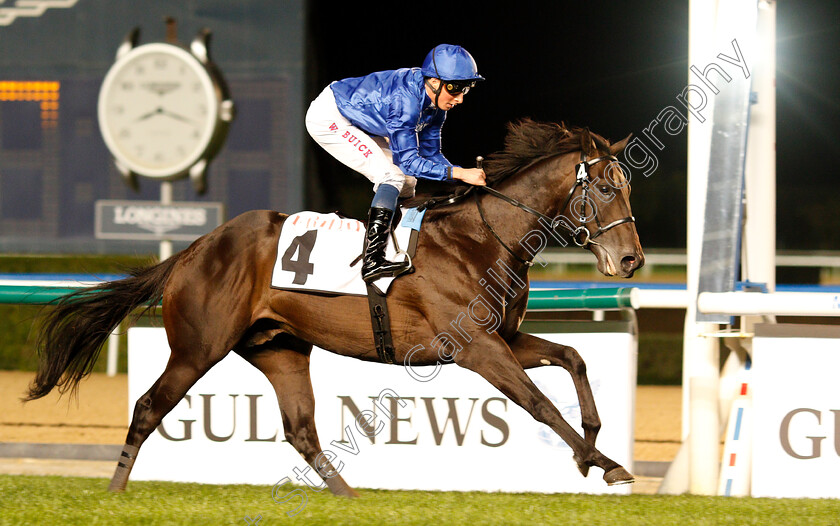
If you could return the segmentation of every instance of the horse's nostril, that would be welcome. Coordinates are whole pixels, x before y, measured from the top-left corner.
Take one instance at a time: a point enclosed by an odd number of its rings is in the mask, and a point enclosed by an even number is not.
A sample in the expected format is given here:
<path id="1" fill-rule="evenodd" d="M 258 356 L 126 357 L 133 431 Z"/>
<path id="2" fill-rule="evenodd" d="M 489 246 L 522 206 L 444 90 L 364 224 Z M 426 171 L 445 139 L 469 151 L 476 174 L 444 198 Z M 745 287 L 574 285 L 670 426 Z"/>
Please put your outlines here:
<path id="1" fill-rule="evenodd" d="M 633 256 L 626 256 L 622 258 L 621 262 L 622 266 L 625 270 L 634 268 L 636 262 L 636 258 Z"/>

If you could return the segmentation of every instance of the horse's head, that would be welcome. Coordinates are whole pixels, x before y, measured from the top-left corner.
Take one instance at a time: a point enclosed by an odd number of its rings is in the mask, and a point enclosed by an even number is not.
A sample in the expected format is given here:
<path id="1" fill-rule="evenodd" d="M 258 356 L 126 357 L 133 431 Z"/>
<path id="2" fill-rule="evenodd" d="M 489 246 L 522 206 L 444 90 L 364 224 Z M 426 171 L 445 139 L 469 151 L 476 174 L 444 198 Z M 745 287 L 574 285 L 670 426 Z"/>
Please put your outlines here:
<path id="1" fill-rule="evenodd" d="M 554 238 L 564 241 L 564 245 L 578 245 L 591 251 L 596 257 L 598 271 L 609 276 L 631 277 L 643 264 L 644 260 L 629 202 L 630 189 L 629 180 L 615 156 L 627 146 L 628 138 L 611 145 L 606 139 L 583 128 L 567 128 L 561 124 L 541 123 L 525 119 L 509 125 L 504 150 L 491 155 L 486 164 L 489 183 L 500 190 L 488 189 L 499 197 L 506 193 L 515 198 L 509 201 L 539 217 L 541 226 L 550 226 Z M 523 202 L 532 205 L 523 208 Z"/>
<path id="2" fill-rule="evenodd" d="M 644 265 L 644 256 L 638 236 L 629 201 L 630 191 L 630 180 L 623 171 L 616 157 L 626 146 L 630 136 L 612 145 L 599 135 L 583 130 L 580 135 L 581 143 L 579 162 L 575 165 L 574 181 L 571 185 L 566 204 L 561 211 L 574 225 L 574 242 L 596 255 L 598 271 L 608 276 L 632 277 L 633 273 Z"/>

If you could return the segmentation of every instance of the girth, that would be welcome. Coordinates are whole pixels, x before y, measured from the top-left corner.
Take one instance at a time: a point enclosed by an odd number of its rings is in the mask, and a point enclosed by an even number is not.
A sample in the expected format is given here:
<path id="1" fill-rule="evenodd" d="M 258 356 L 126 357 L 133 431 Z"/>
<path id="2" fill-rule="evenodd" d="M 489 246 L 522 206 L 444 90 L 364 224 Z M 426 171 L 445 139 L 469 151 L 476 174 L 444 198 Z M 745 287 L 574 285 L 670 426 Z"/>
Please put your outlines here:
<path id="1" fill-rule="evenodd" d="M 381 361 L 388 364 L 395 364 L 395 352 L 391 335 L 390 326 L 390 319 L 385 296 L 378 288 L 371 284 L 367 284 L 368 299 L 373 332 L 374 341 L 378 356 Z"/>

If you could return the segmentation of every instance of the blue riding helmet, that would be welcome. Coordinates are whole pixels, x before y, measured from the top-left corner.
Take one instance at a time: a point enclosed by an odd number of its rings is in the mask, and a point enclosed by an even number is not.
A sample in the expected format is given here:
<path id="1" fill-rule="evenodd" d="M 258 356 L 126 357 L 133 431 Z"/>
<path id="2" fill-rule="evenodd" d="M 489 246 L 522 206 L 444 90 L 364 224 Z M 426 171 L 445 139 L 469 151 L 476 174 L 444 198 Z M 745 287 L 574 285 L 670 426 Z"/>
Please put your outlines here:
<path id="1" fill-rule="evenodd" d="M 460 46 L 447 44 L 436 45 L 426 56 L 421 69 L 422 74 L 426 77 L 437 78 L 445 81 L 456 80 L 470 80 L 477 81 L 486 79 L 477 73 L 477 65 L 470 53 Z"/>

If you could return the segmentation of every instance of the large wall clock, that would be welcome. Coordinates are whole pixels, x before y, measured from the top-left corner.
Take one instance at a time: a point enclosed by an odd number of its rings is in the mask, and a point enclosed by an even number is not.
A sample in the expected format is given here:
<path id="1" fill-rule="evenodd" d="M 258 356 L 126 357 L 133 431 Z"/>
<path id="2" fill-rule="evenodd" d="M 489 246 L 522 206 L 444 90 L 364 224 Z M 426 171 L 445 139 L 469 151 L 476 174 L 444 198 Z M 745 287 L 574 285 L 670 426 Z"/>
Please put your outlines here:
<path id="1" fill-rule="evenodd" d="M 167 181 L 189 176 L 199 194 L 205 190 L 205 175 L 209 163 L 221 148 L 234 115 L 234 106 L 221 73 L 209 57 L 209 31 L 203 30 L 187 49 L 172 43 L 153 43 L 137 46 L 139 30 L 134 29 L 119 48 L 116 60 L 105 76 L 98 99 L 98 118 L 103 139 L 114 158 L 116 166 L 132 186 L 136 186 L 136 175 Z"/>

